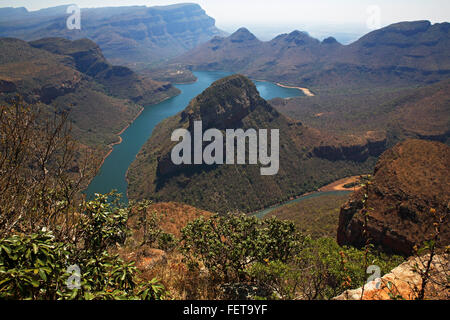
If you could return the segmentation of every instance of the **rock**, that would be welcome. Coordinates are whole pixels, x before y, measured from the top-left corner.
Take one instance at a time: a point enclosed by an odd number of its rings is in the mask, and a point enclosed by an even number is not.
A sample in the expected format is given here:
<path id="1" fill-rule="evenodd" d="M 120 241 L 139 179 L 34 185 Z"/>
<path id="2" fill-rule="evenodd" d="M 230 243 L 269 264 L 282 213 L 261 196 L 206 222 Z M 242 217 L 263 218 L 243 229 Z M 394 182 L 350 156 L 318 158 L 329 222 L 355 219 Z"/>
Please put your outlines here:
<path id="1" fill-rule="evenodd" d="M 381 247 L 386 251 L 411 256 L 414 252 L 414 246 L 421 246 L 423 242 L 433 237 L 436 216 L 442 216 L 447 220 L 449 214 L 450 186 L 448 180 L 450 173 L 450 148 L 443 143 L 411 139 L 397 145 L 383 154 L 376 165 L 374 177 L 371 185 L 356 192 L 351 198 L 341 209 L 337 240 L 340 245 L 353 245 L 361 248 L 366 242 L 366 238 L 363 234 L 364 228 L 363 198 L 365 193 L 369 195 L 365 208 L 369 208 L 367 215 L 367 232 L 370 242 Z M 448 220 L 442 224 L 439 246 L 446 246 L 450 241 L 450 232 Z"/>
<path id="2" fill-rule="evenodd" d="M 376 279 L 366 284 L 364 288 L 364 293 L 363 300 L 380 300 L 403 299 L 412 300 L 417 298 L 422 286 L 422 278 L 419 271 L 423 272 L 429 260 L 430 254 L 424 256 L 411 258 L 406 262 L 391 271 L 380 279 Z M 425 299 L 444 299 L 448 300 L 450 297 L 450 290 L 447 285 L 447 278 L 450 271 L 449 264 L 449 254 L 441 254 L 433 257 L 430 270 L 430 281 L 428 281 L 425 292 Z M 362 295 L 362 288 L 352 290 L 348 290 L 332 300 L 360 300 Z"/>
<path id="3" fill-rule="evenodd" d="M 318 157 L 332 161 L 345 160 L 364 162 L 371 156 L 376 157 L 386 150 L 387 139 L 385 132 L 378 132 L 368 131 L 365 136 L 360 138 L 353 143 L 337 144 L 326 144 L 318 146 L 313 149 L 313 154 Z"/>
<path id="4" fill-rule="evenodd" d="M 62 37 L 73 40 L 87 38 L 97 42 L 107 58 L 121 64 L 149 64 L 162 61 L 187 51 L 216 36 L 226 34 L 215 26 L 215 20 L 209 16 L 198 4 L 189 3 L 172 5 L 148 7 L 144 6 L 127 6 L 112 8 L 82 8 L 82 30 L 69 30 L 64 26 L 68 16 L 66 12 L 67 6 L 61 6 L 34 11 L 7 9 L 0 10 L 0 18 L 4 21 L 8 21 L 8 27 L 2 26 L 0 36 L 5 37 L 17 37 L 27 40 L 34 40 L 47 37 Z"/>

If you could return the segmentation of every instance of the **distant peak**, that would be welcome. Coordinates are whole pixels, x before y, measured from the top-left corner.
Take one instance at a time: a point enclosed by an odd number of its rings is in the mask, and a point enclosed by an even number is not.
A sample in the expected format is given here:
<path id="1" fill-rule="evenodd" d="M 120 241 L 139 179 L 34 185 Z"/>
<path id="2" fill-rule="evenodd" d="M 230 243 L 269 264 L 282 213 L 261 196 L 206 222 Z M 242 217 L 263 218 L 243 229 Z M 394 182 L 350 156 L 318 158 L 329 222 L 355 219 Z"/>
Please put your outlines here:
<path id="1" fill-rule="evenodd" d="M 387 26 L 379 30 L 376 30 L 370 33 L 369 32 L 369 36 L 372 33 L 376 34 L 382 32 L 390 32 L 399 33 L 407 35 L 412 35 L 421 32 L 425 32 L 432 26 L 431 22 L 426 20 L 421 20 L 423 21 L 412 21 L 395 23 Z"/>
<path id="2" fill-rule="evenodd" d="M 293 36 L 299 36 L 304 35 L 308 36 L 309 35 L 305 32 L 299 31 L 300 30 L 295 30 L 293 31 L 288 35 Z"/>
<path id="3" fill-rule="evenodd" d="M 396 29 L 401 30 L 420 29 L 427 29 L 431 26 L 431 22 L 427 20 L 422 20 L 418 21 L 411 21 L 395 23 L 388 26 L 384 29 Z"/>
<path id="4" fill-rule="evenodd" d="M 277 37 L 276 39 L 286 41 L 286 42 L 295 44 L 299 46 L 307 44 L 310 44 L 319 43 L 318 39 L 312 38 L 307 32 L 295 30 L 294 31 L 288 34 L 284 34 Z"/>
<path id="5" fill-rule="evenodd" d="M 333 37 L 329 37 L 325 39 L 321 42 L 324 44 L 341 44 Z"/>
<path id="6" fill-rule="evenodd" d="M 243 27 L 241 28 L 240 28 L 230 36 L 230 39 L 235 40 L 241 40 L 239 41 L 246 40 L 257 40 L 256 36 L 250 32 L 247 28 Z"/>

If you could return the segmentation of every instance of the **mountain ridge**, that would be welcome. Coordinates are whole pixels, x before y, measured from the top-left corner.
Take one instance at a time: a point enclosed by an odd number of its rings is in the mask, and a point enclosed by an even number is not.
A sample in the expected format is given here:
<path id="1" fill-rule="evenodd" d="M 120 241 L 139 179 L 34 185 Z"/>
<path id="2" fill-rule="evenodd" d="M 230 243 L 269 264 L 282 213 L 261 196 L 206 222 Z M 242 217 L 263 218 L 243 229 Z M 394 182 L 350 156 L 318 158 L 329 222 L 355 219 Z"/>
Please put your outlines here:
<path id="1" fill-rule="evenodd" d="M 32 107 L 41 106 L 49 115 L 69 110 L 69 120 L 72 126 L 72 134 L 80 144 L 92 149 L 101 159 L 109 150 L 111 145 L 118 141 L 117 134 L 133 121 L 142 109 L 142 105 L 155 103 L 177 94 L 178 90 L 166 83 L 160 83 L 140 76 L 128 68 L 111 65 L 104 57 L 98 46 L 88 39 L 73 41 L 58 38 L 44 39 L 32 43 L 12 38 L 0 38 L 0 102 L 7 103 L 18 94 Z"/>
<path id="2" fill-rule="evenodd" d="M 66 21 L 69 16 L 66 12 L 67 5 L 33 11 L 15 10 L 0 10 L 0 36 L 20 38 L 28 41 L 35 40 L 45 37 L 62 37 L 72 40 L 83 38 L 88 38 L 98 43 L 106 57 L 115 64 L 126 64 L 134 68 L 139 68 L 144 65 L 160 62 L 192 48 L 199 44 L 208 40 L 217 35 L 224 35 L 224 32 L 215 27 L 215 20 L 207 15 L 198 4 L 190 3 L 176 5 L 151 7 L 141 6 L 90 8 L 81 8 L 81 30 L 67 30 Z"/>
<path id="3" fill-rule="evenodd" d="M 315 89 L 350 88 L 369 86 L 384 86 L 388 83 L 395 86 L 423 85 L 446 79 L 450 73 L 450 59 L 445 53 L 450 47 L 450 22 L 432 24 L 427 21 L 416 21 L 414 22 L 400 22 L 369 33 L 349 45 L 342 45 L 332 38 L 328 38 L 321 42 L 300 31 L 280 35 L 269 41 L 258 41 L 247 29 L 246 38 L 250 39 L 247 47 L 245 41 L 233 44 L 232 37 L 242 33 L 244 29 L 240 29 L 228 38 L 218 37 L 200 46 L 173 60 L 174 63 L 182 63 L 194 70 L 225 70 L 242 73 L 253 78 L 286 83 Z"/>

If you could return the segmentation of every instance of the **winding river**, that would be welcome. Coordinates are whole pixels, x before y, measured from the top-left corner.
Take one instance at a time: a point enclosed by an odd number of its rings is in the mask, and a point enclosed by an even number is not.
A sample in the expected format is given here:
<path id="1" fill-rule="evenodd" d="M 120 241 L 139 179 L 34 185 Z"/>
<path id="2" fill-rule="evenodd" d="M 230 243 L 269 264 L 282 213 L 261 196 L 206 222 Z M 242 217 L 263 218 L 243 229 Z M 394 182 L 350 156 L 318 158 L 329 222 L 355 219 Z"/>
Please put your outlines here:
<path id="1" fill-rule="evenodd" d="M 143 111 L 135 121 L 121 134 L 122 142 L 114 146 L 111 153 L 104 162 L 98 174 L 93 180 L 86 191 L 88 199 L 91 199 L 95 193 L 107 193 L 114 189 L 123 195 L 123 201 L 128 202 L 126 195 L 127 187 L 126 174 L 129 167 L 144 144 L 150 137 L 155 126 L 163 120 L 185 109 L 191 100 L 206 89 L 215 81 L 231 74 L 232 73 L 215 71 L 213 72 L 207 71 L 205 72 L 193 72 L 198 79 L 195 83 L 175 85 L 182 92 L 179 95 L 155 105 L 146 106 Z M 304 94 L 298 89 L 282 87 L 270 82 L 258 81 L 254 81 L 257 88 L 260 94 L 264 99 L 269 100 L 277 97 L 284 98 L 299 96 Z"/>

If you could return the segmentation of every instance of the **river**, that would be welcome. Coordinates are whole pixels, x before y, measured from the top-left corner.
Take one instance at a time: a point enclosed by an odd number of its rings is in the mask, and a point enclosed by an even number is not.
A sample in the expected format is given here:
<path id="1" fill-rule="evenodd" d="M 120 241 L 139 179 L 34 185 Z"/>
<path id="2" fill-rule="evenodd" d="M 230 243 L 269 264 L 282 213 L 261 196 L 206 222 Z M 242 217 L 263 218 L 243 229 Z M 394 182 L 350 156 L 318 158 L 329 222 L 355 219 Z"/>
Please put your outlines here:
<path id="1" fill-rule="evenodd" d="M 144 144 L 150 137 L 155 126 L 163 120 L 185 109 L 191 100 L 206 89 L 215 81 L 232 74 L 227 72 L 212 71 L 193 72 L 198 79 L 195 83 L 185 84 L 179 84 L 175 86 L 181 90 L 181 94 L 155 105 L 146 106 L 143 111 L 135 121 L 121 134 L 122 142 L 114 146 L 111 153 L 104 162 L 98 174 L 93 180 L 85 192 L 89 200 L 93 198 L 94 193 L 107 193 L 114 189 L 123 195 L 123 201 L 127 202 L 126 192 L 127 188 L 126 173 L 129 167 Z M 299 96 L 304 94 L 298 89 L 280 87 L 272 82 L 254 81 L 257 88 L 260 94 L 264 99 L 269 100 L 277 97 L 284 98 Z"/>

